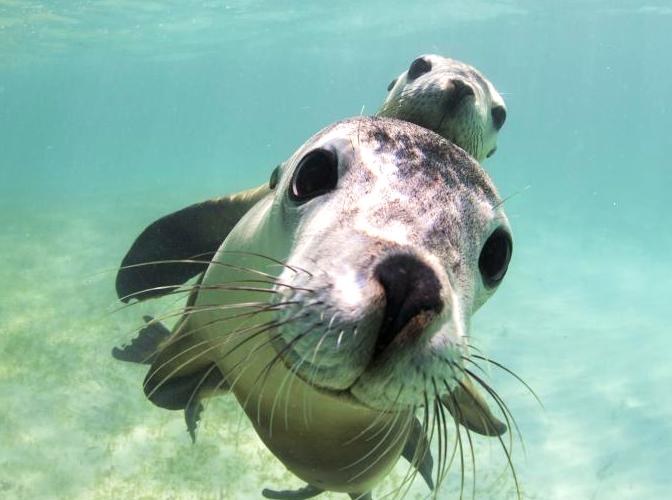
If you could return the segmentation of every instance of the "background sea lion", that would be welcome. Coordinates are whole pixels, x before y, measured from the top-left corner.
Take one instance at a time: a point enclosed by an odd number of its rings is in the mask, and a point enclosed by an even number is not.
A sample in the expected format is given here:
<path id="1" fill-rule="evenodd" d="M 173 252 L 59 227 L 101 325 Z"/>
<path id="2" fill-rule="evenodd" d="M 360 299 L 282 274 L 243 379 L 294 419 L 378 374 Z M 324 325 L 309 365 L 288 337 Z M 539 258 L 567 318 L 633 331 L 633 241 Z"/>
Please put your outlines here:
<path id="1" fill-rule="evenodd" d="M 471 355 L 466 339 L 471 315 L 490 297 L 505 276 L 511 254 L 510 229 L 499 198 L 485 171 L 462 150 L 429 130 L 396 119 L 360 118 L 336 123 L 313 136 L 276 173 L 275 187 L 239 220 L 207 266 L 203 279 L 191 287 L 185 314 L 172 333 L 142 338 L 117 354 L 128 359 L 142 352 L 151 352 L 152 365 L 145 380 L 145 392 L 157 405 L 187 408 L 206 391 L 227 387 L 234 393 L 267 447 L 293 472 L 309 484 L 306 488 L 290 494 L 303 499 L 325 490 L 348 492 L 354 498 L 366 495 L 386 475 L 402 453 L 426 476 L 428 414 L 434 409 L 440 441 L 447 438 L 445 407 L 456 422 L 483 434 L 500 435 L 505 429 L 494 419 L 470 383 L 484 384 L 464 363 Z M 437 480 L 443 477 L 447 457 L 440 447 Z M 419 428 L 414 412 L 421 407 L 426 414 Z M 158 351 L 149 347 L 159 338 Z M 268 496 L 284 495 L 266 490 Z"/>
<path id="2" fill-rule="evenodd" d="M 388 86 L 389 93 L 377 115 L 409 121 L 434 131 L 461 147 L 479 161 L 493 154 L 496 148 L 496 139 L 506 117 L 506 109 L 502 98 L 491 83 L 476 69 L 464 63 L 437 55 L 424 55 L 415 59 L 407 69 Z M 116 283 L 118 296 L 125 302 L 133 298 L 140 300 L 162 295 L 203 271 L 205 264 L 166 261 L 210 256 L 214 253 L 244 212 L 248 210 L 271 190 L 277 177 L 272 175 L 269 183 L 243 192 L 195 204 L 161 218 L 148 226 L 139 236 L 123 259 Z M 136 265 L 160 261 L 161 265 Z"/>
<path id="3" fill-rule="evenodd" d="M 416 58 L 407 70 L 402 73 L 389 84 L 387 98 L 378 112 L 378 116 L 400 118 L 417 124 L 434 131 L 461 147 L 480 162 L 495 154 L 497 134 L 506 120 L 506 107 L 502 97 L 491 83 L 475 68 L 462 62 L 437 55 L 427 54 Z"/>

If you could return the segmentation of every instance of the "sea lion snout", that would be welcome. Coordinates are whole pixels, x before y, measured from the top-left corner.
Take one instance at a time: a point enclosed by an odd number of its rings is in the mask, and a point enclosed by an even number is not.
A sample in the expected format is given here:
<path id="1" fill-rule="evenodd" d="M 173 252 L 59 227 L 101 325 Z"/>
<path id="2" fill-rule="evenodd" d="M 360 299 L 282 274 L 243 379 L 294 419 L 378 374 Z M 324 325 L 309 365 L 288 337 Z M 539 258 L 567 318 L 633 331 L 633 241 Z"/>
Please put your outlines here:
<path id="1" fill-rule="evenodd" d="M 441 296 L 441 283 L 433 270 L 426 264 L 416 257 L 410 254 L 391 255 L 375 266 L 374 277 L 383 287 L 385 299 L 385 310 L 376 341 L 375 354 L 382 352 L 413 319 L 422 314 L 425 323 L 433 316 L 441 312 L 444 306 Z M 412 329 L 416 334 L 422 332 L 421 328 Z"/>
<path id="2" fill-rule="evenodd" d="M 475 92 L 472 86 L 462 78 L 456 78 L 452 79 L 448 79 L 444 85 L 444 108 L 446 113 L 455 113 L 458 107 L 466 103 L 466 100 L 470 97 L 475 97 Z"/>

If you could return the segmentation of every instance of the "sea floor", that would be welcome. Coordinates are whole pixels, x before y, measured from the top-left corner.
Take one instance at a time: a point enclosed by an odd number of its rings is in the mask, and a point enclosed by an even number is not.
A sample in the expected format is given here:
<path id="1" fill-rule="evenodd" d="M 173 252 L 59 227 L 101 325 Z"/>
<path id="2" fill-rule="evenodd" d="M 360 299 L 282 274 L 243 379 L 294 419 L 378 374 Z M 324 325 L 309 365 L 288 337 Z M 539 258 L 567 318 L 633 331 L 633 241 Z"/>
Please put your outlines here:
<path id="1" fill-rule="evenodd" d="M 135 306 L 115 313 L 114 268 L 138 231 L 156 217 L 181 206 L 170 202 L 124 204 L 113 198 L 74 198 L 67 201 L 11 202 L 1 210 L 0 313 L 0 498 L 66 498 L 70 499 L 137 498 L 259 498 L 262 487 L 282 489 L 302 486 L 263 446 L 231 396 L 214 399 L 207 404 L 196 444 L 190 442 L 181 413 L 162 410 L 149 403 L 140 390 L 145 368 L 114 361 L 109 350 L 131 339 L 144 313 L 156 314 L 166 303 Z M 670 265 L 663 260 L 646 259 L 626 241 L 606 246 L 589 235 L 528 227 L 517 228 L 515 257 L 504 286 L 476 316 L 471 331 L 477 345 L 520 375 L 533 387 L 545 406 L 541 408 L 519 382 L 495 368 L 490 379 L 515 416 L 525 441 L 526 454 L 516 441 L 512 458 L 524 499 L 624 499 L 667 498 L 672 484 L 668 466 L 672 457 L 672 413 L 669 324 Z M 477 471 L 476 498 L 515 498 L 515 486 L 498 441 L 474 437 Z M 460 478 L 457 465 L 437 497 L 458 499 Z M 376 499 L 393 490 L 407 470 L 401 463 L 390 479 L 376 491 Z M 425 498 L 429 492 L 419 478 L 409 493 L 409 498 Z M 464 496 L 471 497 L 471 472 Z M 333 493 L 323 498 L 347 498 Z"/>

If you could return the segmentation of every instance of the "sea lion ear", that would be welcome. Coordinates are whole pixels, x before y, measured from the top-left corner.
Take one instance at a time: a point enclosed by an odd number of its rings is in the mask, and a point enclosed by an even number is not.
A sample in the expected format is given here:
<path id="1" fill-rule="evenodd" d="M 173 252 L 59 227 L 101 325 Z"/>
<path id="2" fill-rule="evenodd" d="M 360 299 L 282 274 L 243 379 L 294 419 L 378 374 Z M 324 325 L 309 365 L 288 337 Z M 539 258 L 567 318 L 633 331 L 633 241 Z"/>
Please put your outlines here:
<path id="1" fill-rule="evenodd" d="M 137 238 L 123 259 L 116 280 L 116 291 L 121 301 L 127 302 L 133 298 L 142 300 L 163 295 L 177 288 L 191 278 L 207 269 L 208 263 L 223 241 L 245 213 L 271 191 L 267 183 L 256 188 L 219 198 L 195 204 L 163 217 L 149 225 Z M 192 260 L 197 262 L 175 262 Z"/>
<path id="2" fill-rule="evenodd" d="M 501 436 L 506 432 L 507 426 L 493 415 L 485 400 L 476 389 L 468 378 L 461 382 L 453 391 L 447 395 L 442 397 L 442 402 L 454 418 L 458 422 L 469 430 L 485 436 Z"/>

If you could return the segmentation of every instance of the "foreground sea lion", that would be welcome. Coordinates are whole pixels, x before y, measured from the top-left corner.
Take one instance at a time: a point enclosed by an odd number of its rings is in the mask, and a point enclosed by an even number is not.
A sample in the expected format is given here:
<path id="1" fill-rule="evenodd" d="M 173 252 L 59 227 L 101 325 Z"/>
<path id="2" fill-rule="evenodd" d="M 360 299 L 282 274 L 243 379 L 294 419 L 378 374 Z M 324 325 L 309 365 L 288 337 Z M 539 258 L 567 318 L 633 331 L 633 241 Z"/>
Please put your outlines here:
<path id="1" fill-rule="evenodd" d="M 401 455 L 408 459 L 432 487 L 432 459 L 427 447 L 435 428 L 445 446 L 447 418 L 481 434 L 500 436 L 507 428 L 491 414 L 475 385 L 494 395 L 468 364 L 478 358 L 467 345 L 470 317 L 494 292 L 505 276 L 512 250 L 509 224 L 494 186 L 479 164 L 461 149 L 427 129 L 403 121 L 379 118 L 358 118 L 335 123 L 312 137 L 274 174 L 273 189 L 240 218 L 215 254 L 198 282 L 186 288 L 191 293 L 182 318 L 170 334 L 150 326 L 129 346 L 115 354 L 122 359 L 152 362 L 144 386 L 147 397 L 160 406 L 198 414 L 201 398 L 226 389 L 233 392 L 268 449 L 309 486 L 295 492 L 264 491 L 271 498 L 307 498 L 326 490 L 350 493 L 353 498 L 370 498 L 370 490 L 385 477 Z M 437 483 L 444 475 L 448 455 L 440 444 Z M 415 415 L 420 409 L 425 413 L 420 422 Z"/>
<path id="2" fill-rule="evenodd" d="M 506 109 L 503 99 L 492 84 L 475 68 L 459 61 L 429 54 L 418 57 L 410 64 L 409 69 L 394 79 L 388 87 L 388 95 L 377 115 L 413 122 L 436 132 L 462 148 L 479 162 L 495 153 L 497 134 L 506 120 Z M 122 268 L 117 277 L 116 288 L 119 296 L 124 302 L 134 298 L 140 300 L 164 294 L 170 290 L 170 285 L 179 285 L 204 271 L 204 265 L 165 262 L 213 254 L 243 214 L 268 194 L 275 182 L 275 175 L 271 175 L 271 182 L 242 192 L 195 204 L 161 218 L 148 226 L 137 239 L 122 261 Z M 162 260 L 162 265 L 133 266 Z"/>

